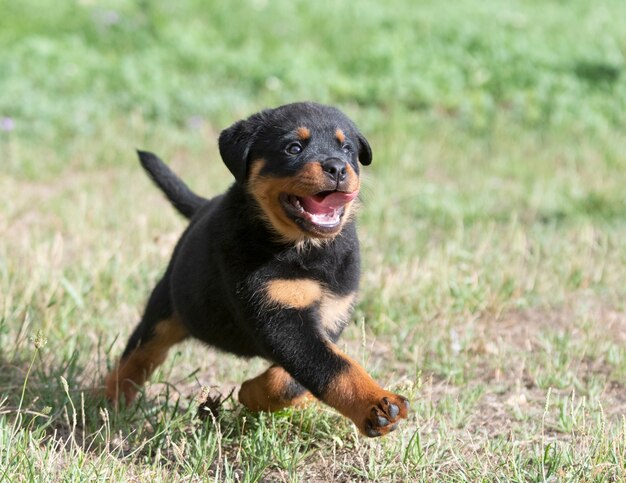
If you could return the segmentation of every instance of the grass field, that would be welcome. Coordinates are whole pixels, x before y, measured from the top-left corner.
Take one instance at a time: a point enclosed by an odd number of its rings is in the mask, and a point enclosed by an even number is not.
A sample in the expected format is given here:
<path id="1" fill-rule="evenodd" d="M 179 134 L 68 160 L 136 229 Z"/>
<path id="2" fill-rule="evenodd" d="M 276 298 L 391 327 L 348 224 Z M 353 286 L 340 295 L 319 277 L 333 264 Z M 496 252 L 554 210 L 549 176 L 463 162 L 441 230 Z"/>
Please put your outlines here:
<path id="1" fill-rule="evenodd" d="M 408 0 L 351 2 L 266 0 L 150 2 L 144 0 L 0 1 L 0 481 L 621 481 L 626 480 L 626 6 L 621 0 L 415 2 Z M 359 230 L 363 255 L 362 291 L 354 318 L 340 343 L 385 386 L 411 397 L 411 418 L 385 439 L 361 438 L 351 424 L 323 405 L 271 414 L 247 413 L 234 399 L 239 383 L 264 369 L 264 361 L 238 359 L 189 342 L 174 350 L 133 407 L 118 413 L 93 394 L 115 361 L 185 225 L 140 170 L 133 151 L 137 146 L 160 153 L 195 190 L 205 195 L 221 192 L 232 180 L 218 157 L 216 139 L 220 129 L 258 109 L 298 100 L 313 100 L 339 106 L 357 122 L 373 146 L 374 162 L 365 175 Z M 225 399 L 217 419 L 197 417 L 198 397 L 208 391 Z"/>

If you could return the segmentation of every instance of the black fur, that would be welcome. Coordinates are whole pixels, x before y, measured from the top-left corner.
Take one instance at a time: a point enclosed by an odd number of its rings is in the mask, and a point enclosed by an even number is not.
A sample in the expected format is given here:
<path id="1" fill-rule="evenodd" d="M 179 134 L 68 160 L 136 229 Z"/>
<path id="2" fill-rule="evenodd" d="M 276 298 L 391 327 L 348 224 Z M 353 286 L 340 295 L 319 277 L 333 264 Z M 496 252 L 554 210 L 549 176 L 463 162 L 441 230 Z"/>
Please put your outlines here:
<path id="1" fill-rule="evenodd" d="M 284 159 L 283 149 L 290 136 L 293 140 L 293 128 L 300 124 L 314 124 L 320 131 L 326 130 L 332 133 L 337 127 L 341 127 L 352 140 L 355 146 L 358 159 L 363 165 L 369 165 L 372 161 L 372 153 L 369 143 L 348 118 L 336 108 L 312 103 L 298 103 L 256 113 L 245 120 L 239 121 L 221 133 L 219 139 L 220 153 L 226 165 L 234 176 L 238 184 L 244 183 L 250 161 L 269 154 L 271 160 Z M 291 174 L 288 168 L 295 168 L 285 163 L 272 163 L 275 168 L 280 167 L 284 169 L 275 170 L 273 174 Z M 311 154 L 318 155 L 322 151 L 336 151 L 337 146 L 321 145 Z"/>
<path id="2" fill-rule="evenodd" d="M 169 167 L 156 156 L 153 153 L 137 150 L 138 155 L 142 166 L 157 186 L 162 190 L 173 205 L 181 214 L 187 218 L 191 218 L 200 208 L 208 202 L 206 198 L 199 196 L 191 191 L 185 183 L 171 171 Z"/>
<path id="3" fill-rule="evenodd" d="M 285 308 L 270 304 L 265 297 L 265 284 L 274 279 L 308 279 L 316 281 L 328 292 L 339 296 L 356 292 L 359 284 L 359 244 L 353 219 L 346 221 L 340 234 L 323 243 L 298 246 L 276 240 L 276 235 L 263 217 L 246 187 L 250 161 L 261 158 L 266 161 L 262 174 L 276 177 L 296 175 L 301 167 L 311 160 L 326 156 L 344 160 L 358 173 L 358 163 L 369 164 L 372 159 L 370 146 L 352 122 L 336 109 L 315 104 L 301 103 L 265 111 L 238 122 L 221 133 L 219 143 L 221 156 L 237 181 L 225 193 L 208 200 L 195 194 L 154 155 L 140 151 L 139 156 L 143 166 L 179 212 L 192 220 L 175 249 L 166 271 L 150 297 L 142 321 L 129 340 L 124 356 L 150 338 L 152 327 L 164 318 L 176 313 L 192 336 L 214 347 L 246 357 L 259 356 L 280 365 L 296 380 L 290 385 L 295 394 L 304 386 L 316 396 L 321 396 L 331 382 L 346 367 L 346 361 L 333 352 L 327 341 L 336 341 L 342 330 L 342 326 L 331 333 L 320 329 L 318 322 L 320 305 L 316 304 L 304 309 Z M 314 134 L 302 153 L 297 156 L 286 155 L 284 147 L 293 137 L 294 130 L 301 124 L 310 126 Z M 352 151 L 333 140 L 336 127 L 341 128 L 352 147 Z M 318 136 L 318 132 L 331 132 L 329 136 Z"/>

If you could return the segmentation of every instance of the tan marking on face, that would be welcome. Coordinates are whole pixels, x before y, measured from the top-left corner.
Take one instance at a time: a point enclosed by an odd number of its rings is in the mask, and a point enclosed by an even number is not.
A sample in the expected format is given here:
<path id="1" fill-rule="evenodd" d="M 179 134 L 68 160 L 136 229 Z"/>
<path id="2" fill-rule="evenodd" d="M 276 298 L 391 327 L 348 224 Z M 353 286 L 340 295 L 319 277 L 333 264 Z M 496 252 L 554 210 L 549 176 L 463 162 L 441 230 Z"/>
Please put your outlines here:
<path id="1" fill-rule="evenodd" d="M 265 164 L 265 160 L 257 160 L 251 165 L 248 184 L 248 189 L 259 205 L 263 216 L 278 235 L 281 240 L 285 242 L 298 242 L 305 238 L 303 231 L 288 217 L 280 203 L 279 197 L 281 193 L 288 192 L 292 194 L 291 187 L 298 178 L 282 178 L 264 177 L 259 174 Z"/>
<path id="2" fill-rule="evenodd" d="M 329 293 L 325 293 L 321 301 L 320 308 L 320 326 L 328 333 L 335 333 L 339 330 L 344 327 L 351 312 L 352 307 L 356 294 L 352 293 L 344 296 L 337 296 Z"/>
<path id="3" fill-rule="evenodd" d="M 347 192 L 353 192 L 360 189 L 360 178 L 350 163 L 346 163 L 346 172 L 347 174 L 346 179 L 346 183 L 345 188 L 342 188 Z"/>
<path id="4" fill-rule="evenodd" d="M 298 196 L 310 196 L 329 189 L 328 181 L 319 162 L 307 162 L 296 175 L 287 177 L 276 177 L 264 176 L 260 174 L 265 164 L 264 160 L 260 159 L 252 162 L 249 173 L 248 182 L 248 189 L 257 202 L 264 217 L 282 241 L 297 244 L 307 240 L 313 240 L 314 236 L 308 232 L 304 232 L 286 213 L 280 202 L 279 198 L 282 193 Z M 359 186 L 358 175 L 349 167 L 349 187 Z M 342 220 L 342 226 L 348 218 L 350 206 L 354 202 L 349 202 L 345 208 L 345 214 Z M 330 237 L 335 236 L 339 231 Z"/>
<path id="5" fill-rule="evenodd" d="M 347 164 L 347 176 L 345 184 L 342 189 L 350 193 L 360 189 L 360 179 L 350 164 Z M 359 205 L 358 200 L 355 199 L 344 206 L 344 214 L 342 218 L 342 224 L 345 224 L 353 216 L 354 216 Z"/>
<path id="6" fill-rule="evenodd" d="M 266 290 L 270 301 L 285 307 L 300 309 L 308 307 L 321 299 L 322 295 L 322 290 L 318 282 L 308 279 L 296 279 L 292 280 L 284 279 L 275 279 L 267 283 Z"/>
<path id="7" fill-rule="evenodd" d="M 132 402 L 137 392 L 137 386 L 142 385 L 156 368 L 164 361 L 171 346 L 181 341 L 188 336 L 188 332 L 177 317 L 158 322 L 154 329 L 154 336 L 140 345 L 125 358 L 120 361 L 117 368 L 108 375 L 105 381 L 106 388 L 105 392 L 108 399 L 112 401 L 118 401 L 120 395 L 124 395 L 126 405 Z"/>
<path id="8" fill-rule="evenodd" d="M 346 138 L 344 132 L 340 129 L 339 128 L 335 131 L 335 135 L 339 143 L 343 144 Z"/>
<path id="9" fill-rule="evenodd" d="M 306 127 L 302 126 L 297 128 L 296 133 L 297 137 L 302 141 L 305 141 L 309 139 L 311 135 L 311 134 L 310 130 Z"/>
<path id="10" fill-rule="evenodd" d="M 243 383 L 239 392 L 238 397 L 239 401 L 249 409 L 253 411 L 276 411 L 291 406 L 302 406 L 307 400 L 312 398 L 312 395 L 307 391 L 291 399 L 287 397 L 287 392 L 292 381 L 291 376 L 282 368 L 278 366 L 272 366 L 260 375 Z"/>

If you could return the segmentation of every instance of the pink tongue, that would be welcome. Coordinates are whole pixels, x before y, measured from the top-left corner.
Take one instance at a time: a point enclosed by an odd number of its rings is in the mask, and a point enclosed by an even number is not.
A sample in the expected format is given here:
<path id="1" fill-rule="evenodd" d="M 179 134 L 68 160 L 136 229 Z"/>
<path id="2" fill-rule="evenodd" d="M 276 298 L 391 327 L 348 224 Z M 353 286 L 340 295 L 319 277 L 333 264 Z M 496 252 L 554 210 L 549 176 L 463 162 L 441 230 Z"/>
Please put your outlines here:
<path id="1" fill-rule="evenodd" d="M 332 214 L 334 210 L 343 206 L 354 199 L 358 195 L 358 190 L 351 193 L 336 192 L 326 195 L 316 195 L 309 197 L 299 197 L 299 200 L 304 210 L 312 214 Z"/>

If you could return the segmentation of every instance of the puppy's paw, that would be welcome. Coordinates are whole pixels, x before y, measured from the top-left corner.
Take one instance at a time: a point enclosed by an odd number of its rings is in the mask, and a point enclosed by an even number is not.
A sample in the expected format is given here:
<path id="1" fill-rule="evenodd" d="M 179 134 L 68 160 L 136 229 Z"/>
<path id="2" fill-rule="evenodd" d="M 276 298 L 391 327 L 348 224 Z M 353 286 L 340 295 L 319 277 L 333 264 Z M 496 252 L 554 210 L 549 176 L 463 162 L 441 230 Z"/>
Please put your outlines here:
<path id="1" fill-rule="evenodd" d="M 117 408 L 121 406 L 130 405 L 136 397 L 138 390 L 136 385 L 130 380 L 122 378 L 118 369 L 116 369 L 107 376 L 104 382 L 105 386 L 104 395 L 107 400 Z"/>
<path id="2" fill-rule="evenodd" d="M 362 433 L 370 437 L 376 437 L 384 435 L 396 429 L 400 419 L 404 419 L 408 416 L 409 402 L 405 397 L 391 393 L 387 393 L 378 400 L 374 405 L 369 407 L 369 413 L 360 429 Z"/>

